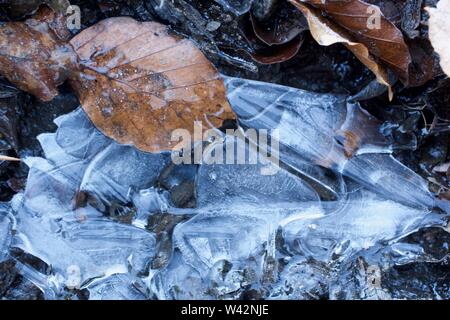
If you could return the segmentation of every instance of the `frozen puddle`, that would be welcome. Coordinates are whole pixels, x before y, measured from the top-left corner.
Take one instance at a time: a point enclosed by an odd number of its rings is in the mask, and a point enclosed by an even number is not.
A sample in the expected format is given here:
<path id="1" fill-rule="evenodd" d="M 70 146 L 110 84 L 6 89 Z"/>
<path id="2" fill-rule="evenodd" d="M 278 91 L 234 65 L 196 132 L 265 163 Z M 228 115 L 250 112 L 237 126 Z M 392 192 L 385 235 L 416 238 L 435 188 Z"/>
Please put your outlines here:
<path id="1" fill-rule="evenodd" d="M 196 299 L 234 298 L 307 299 L 323 297 L 385 298 L 390 296 L 380 275 L 393 266 L 420 260 L 434 262 L 420 246 L 404 243 L 401 239 L 425 226 L 446 226 L 446 204 L 435 200 L 428 190 L 424 180 L 393 158 L 389 147 L 377 130 L 378 122 L 343 96 L 315 94 L 292 88 L 234 78 L 226 78 L 230 103 L 237 114 L 242 128 L 275 129 L 279 130 L 281 168 L 273 175 L 261 175 L 262 164 L 220 165 L 179 165 L 167 175 L 167 168 L 171 166 L 170 154 L 148 154 L 127 146 L 120 145 L 98 133 L 81 109 L 56 119 L 58 132 L 39 135 L 45 158 L 27 158 L 30 169 L 26 189 L 0 208 L 0 261 L 12 256 L 18 261 L 21 273 L 43 291 L 46 298 L 57 299 L 77 290 L 87 290 L 91 299 Z M 184 208 L 176 208 L 175 193 L 190 186 L 196 193 L 194 204 Z M 45 263 L 48 267 L 46 272 L 12 254 L 17 248 Z M 226 144 L 237 143 L 225 137 Z"/>

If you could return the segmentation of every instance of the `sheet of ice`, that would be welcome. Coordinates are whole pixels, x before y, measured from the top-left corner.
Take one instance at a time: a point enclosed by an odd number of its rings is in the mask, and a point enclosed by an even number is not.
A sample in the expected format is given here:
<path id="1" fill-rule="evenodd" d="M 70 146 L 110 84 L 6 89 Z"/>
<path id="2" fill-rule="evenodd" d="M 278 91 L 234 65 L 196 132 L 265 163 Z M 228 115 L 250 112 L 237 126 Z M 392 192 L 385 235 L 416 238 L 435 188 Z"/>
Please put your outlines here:
<path id="1" fill-rule="evenodd" d="M 7 204 L 0 204 L 0 262 L 6 258 L 9 251 L 10 244 L 12 236 L 12 224 L 9 207 Z"/>
<path id="2" fill-rule="evenodd" d="M 248 128 L 267 129 L 278 129 L 281 148 L 281 160 L 307 175 L 298 164 L 298 159 L 304 159 L 308 162 L 331 168 L 352 178 L 384 197 L 399 201 L 407 205 L 429 208 L 436 204 L 427 189 L 426 184 L 420 177 L 390 156 L 390 149 L 377 127 L 377 121 L 361 109 L 357 104 L 347 101 L 345 96 L 313 93 L 298 89 L 266 83 L 236 78 L 226 77 L 225 81 L 228 92 L 228 98 L 233 109 L 237 114 L 241 125 Z"/>
<path id="3" fill-rule="evenodd" d="M 99 133 L 80 109 L 57 119 L 57 133 L 39 135 L 46 158 L 29 158 L 25 160 L 30 167 L 26 190 L 12 198 L 12 214 L 0 209 L 0 245 L 9 241 L 7 230 L 14 229 L 12 244 L 51 266 L 51 274 L 44 274 L 21 261 L 20 272 L 42 290 L 47 298 L 60 298 L 64 288 L 74 285 L 89 291 L 91 299 L 136 299 L 154 297 L 163 299 L 264 298 L 270 299 L 339 297 L 342 280 L 349 276 L 345 268 L 355 264 L 361 252 L 369 263 L 391 265 L 405 261 L 406 253 L 396 255 L 394 246 L 398 239 L 424 226 L 444 224 L 445 215 L 433 212 L 435 203 L 422 179 L 391 156 L 383 138 L 377 131 L 376 121 L 354 104 L 348 104 L 343 96 L 321 95 L 290 88 L 240 79 L 226 78 L 231 103 L 239 117 L 239 123 L 247 128 L 278 128 L 280 132 L 281 167 L 267 175 L 267 163 L 247 164 L 208 164 L 171 168 L 169 155 L 144 153 L 129 146 L 119 145 Z M 171 190 L 187 181 L 195 181 L 196 208 L 175 208 L 171 202 Z M 117 204 L 130 206 L 136 211 L 127 223 L 111 219 L 107 210 Z M 153 263 L 159 251 L 164 253 L 164 263 Z M 158 226 L 146 230 L 149 216 Z M 225 154 L 228 144 L 238 142 L 226 136 Z M 349 295 L 360 293 L 361 287 L 355 286 Z M 373 247 L 390 254 L 382 257 Z"/>
<path id="4" fill-rule="evenodd" d="M 134 148 L 129 146 L 125 146 L 112 143 L 95 157 L 89 164 L 86 169 L 80 185 L 80 190 L 85 191 L 96 196 L 108 204 L 111 199 L 124 203 L 130 201 L 132 192 L 151 187 L 155 182 L 163 168 L 167 165 L 170 159 L 169 154 L 153 154 L 141 152 Z"/>
<path id="5" fill-rule="evenodd" d="M 439 205 L 428 191 L 427 182 L 422 178 L 411 170 L 396 160 L 393 156 L 386 154 L 381 154 L 371 153 L 369 154 L 362 154 L 348 160 L 343 167 L 343 174 L 356 180 L 362 185 L 388 199 L 408 205 L 428 209 Z"/>
<path id="6" fill-rule="evenodd" d="M 143 271 L 152 258 L 155 245 L 155 236 L 139 228 L 110 220 L 92 207 L 87 207 L 66 211 L 61 206 L 59 212 L 53 211 L 44 211 L 49 206 L 41 200 L 33 200 L 32 209 L 28 207 L 26 199 L 22 200 L 16 198 L 19 207 L 15 207 L 18 222 L 16 228 L 17 233 L 13 245 L 37 257 L 51 266 L 54 273 L 60 275 L 66 280 L 70 275 L 70 270 L 77 269 L 79 273 L 79 286 L 85 281 L 93 278 L 116 273 L 126 273 L 132 270 L 136 272 Z M 41 203 L 40 209 L 35 203 Z M 39 187 L 46 187 L 42 183 Z"/>
<path id="7" fill-rule="evenodd" d="M 327 208 L 329 203 L 324 204 L 321 209 L 308 215 L 299 215 L 297 219 L 288 219 L 283 226 L 283 237 L 287 246 L 291 252 L 314 257 L 316 260 L 329 261 L 333 258 L 346 257 L 359 250 L 369 248 L 382 241 L 389 241 L 408 234 L 422 226 L 431 225 L 442 221 L 442 216 L 434 215 L 429 210 L 412 208 L 390 200 L 384 199 L 366 190 L 358 190 L 349 195 L 348 200 L 333 208 Z"/>
<path id="8" fill-rule="evenodd" d="M 227 158 L 236 159 L 239 146 L 245 146 L 245 155 L 252 153 L 254 158 L 259 160 L 255 163 L 235 164 L 212 164 L 200 166 L 198 173 L 197 182 L 198 206 L 200 207 L 221 205 L 250 203 L 254 206 L 260 206 L 262 202 L 280 208 L 284 207 L 279 203 L 301 203 L 307 201 L 319 201 L 320 199 L 317 193 L 310 185 L 284 169 L 268 167 L 273 164 L 261 162 L 261 153 L 256 150 L 252 149 L 249 143 L 238 137 L 227 136 L 223 144 L 223 159 Z M 229 151 L 234 156 L 230 157 L 226 151 Z M 247 155 L 247 160 L 251 157 Z M 270 170 L 270 174 L 266 173 Z"/>
<path id="9" fill-rule="evenodd" d="M 144 271 L 153 257 L 155 245 L 155 235 L 145 231 L 143 227 L 119 223 L 108 218 L 104 213 L 80 200 L 83 191 L 107 204 L 132 202 L 133 190 L 139 190 L 152 185 L 167 161 L 168 154 L 145 154 L 127 146 L 121 146 L 100 134 L 80 109 L 72 113 L 57 119 L 58 129 L 57 134 L 43 134 L 39 138 L 47 159 L 37 158 L 29 158 L 24 161 L 31 167 L 25 192 L 14 197 L 12 203 L 17 221 L 13 245 L 38 258 L 52 266 L 52 277 L 65 280 L 50 290 L 60 290 L 75 269 L 78 274 L 78 286 L 93 278 L 102 277 L 113 274 Z M 45 293 L 45 287 L 48 279 L 39 283 Z M 41 277 L 28 271 L 34 278 Z M 75 127 L 80 130 L 80 134 L 76 135 Z"/>
<path id="10" fill-rule="evenodd" d="M 165 268 L 156 272 L 150 279 L 150 289 L 157 299 L 164 300 L 178 299 L 182 300 L 203 299 L 212 299 L 208 292 L 209 285 L 207 277 L 203 278 L 194 268 L 184 262 L 179 252 L 175 251 L 169 265 Z"/>
<path id="11" fill-rule="evenodd" d="M 200 166 L 197 179 L 198 208 L 192 210 L 196 215 L 186 222 L 177 225 L 174 231 L 174 245 L 180 252 L 177 258 L 187 265 L 183 267 L 172 261 L 166 269 L 160 270 L 152 280 L 161 297 L 198 299 L 203 298 L 238 298 L 244 287 L 249 286 L 259 289 L 266 287 L 268 279 L 278 279 L 278 275 L 271 276 L 279 263 L 278 258 L 292 255 L 303 258 L 290 266 L 279 276 L 285 282 L 277 281 L 268 298 L 275 299 L 287 298 L 287 291 L 292 294 L 291 298 L 309 298 L 318 297 L 326 291 L 323 286 L 328 284 L 330 275 L 326 269 L 328 264 L 347 259 L 359 251 L 381 243 L 393 241 L 424 226 L 443 223 L 442 216 L 422 207 L 413 208 L 380 196 L 355 183 L 348 185 L 335 201 L 321 201 L 313 188 L 301 178 L 281 168 L 273 175 L 262 175 L 261 170 L 262 164 L 252 165 L 215 164 Z M 310 270 L 320 270 L 316 277 L 304 279 L 305 274 L 294 274 L 294 270 L 305 273 Z M 196 288 L 191 282 L 188 290 L 185 278 L 180 273 L 190 278 L 195 274 Z M 221 281 L 211 279 L 218 269 L 222 270 Z M 184 292 L 173 295 L 175 288 L 183 288 Z M 302 286 L 289 290 L 303 278 Z M 283 245 L 277 244 L 277 236 L 281 236 Z M 245 273 L 253 274 L 250 278 L 242 279 Z M 224 155 L 228 149 L 225 142 Z M 313 258 L 314 263 L 308 261 Z"/>
<path id="12" fill-rule="evenodd" d="M 262 288 L 281 257 L 291 256 L 313 259 L 314 264 L 303 262 L 299 265 L 292 266 L 293 270 L 323 269 L 326 265 L 347 259 L 362 249 L 366 249 L 383 242 L 388 243 L 406 235 L 424 226 L 443 224 L 443 216 L 432 213 L 431 209 L 413 208 L 384 198 L 359 186 L 341 197 L 336 201 L 320 201 L 315 193 L 309 189 L 305 189 L 300 178 L 281 170 L 274 176 L 262 176 L 256 165 L 254 170 L 250 170 L 244 165 L 202 165 L 199 170 L 198 182 L 199 200 L 199 208 L 193 210 L 196 214 L 193 218 L 184 223 L 177 225 L 174 232 L 174 245 L 180 252 L 180 259 L 189 266 L 185 272 L 198 272 L 201 279 L 210 279 L 212 270 L 226 262 L 235 267 L 245 265 L 253 261 L 257 267 L 251 269 L 252 279 L 246 279 L 246 285 Z M 185 285 L 183 279 L 171 273 L 180 273 L 179 265 L 170 264 L 168 268 L 160 272 L 154 281 L 164 282 L 161 286 L 165 288 L 164 295 L 169 295 L 174 289 Z M 295 291 L 294 297 L 312 298 L 315 291 L 320 290 L 326 276 L 318 274 L 316 279 L 310 279 Z M 291 285 L 279 283 L 269 296 L 274 299 L 286 298 L 285 292 L 300 279 L 303 275 L 290 275 L 286 280 Z M 190 298 L 200 298 L 204 296 L 203 286 L 216 288 L 217 281 L 213 285 L 202 282 L 197 287 L 189 289 Z M 228 282 L 222 289 L 222 295 L 214 291 L 208 298 L 224 297 L 225 288 L 232 288 Z M 229 290 L 238 296 L 242 287 L 236 282 L 235 290 Z M 211 182 L 211 176 L 220 181 L 215 184 Z M 271 199 L 264 193 L 271 189 Z M 243 269 L 237 268 L 237 274 L 243 274 Z M 282 245 L 276 242 L 282 239 Z"/>
<path id="13" fill-rule="evenodd" d="M 112 200 L 122 202 L 129 202 L 133 191 L 151 187 L 162 170 L 170 160 L 169 153 L 152 154 L 139 151 L 132 147 L 118 144 L 101 134 L 92 124 L 80 107 L 79 109 L 69 114 L 58 118 L 54 122 L 59 126 L 56 134 L 43 134 L 38 137 L 46 157 L 61 173 L 73 179 L 77 180 L 79 190 L 91 193 L 107 204 Z M 73 169 L 65 168 L 73 165 Z M 28 162 L 36 160 L 29 159 Z"/>

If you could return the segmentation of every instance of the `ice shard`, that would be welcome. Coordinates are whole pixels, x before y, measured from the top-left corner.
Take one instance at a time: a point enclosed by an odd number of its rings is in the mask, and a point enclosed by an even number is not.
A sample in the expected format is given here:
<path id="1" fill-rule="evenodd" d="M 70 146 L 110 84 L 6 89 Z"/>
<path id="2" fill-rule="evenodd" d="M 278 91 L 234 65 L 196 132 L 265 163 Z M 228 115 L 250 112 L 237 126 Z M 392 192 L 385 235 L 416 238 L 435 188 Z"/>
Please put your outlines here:
<path id="1" fill-rule="evenodd" d="M 204 286 L 213 287 L 213 292 L 206 296 L 211 298 L 239 296 L 243 289 L 238 283 L 218 285 L 218 281 L 211 281 L 212 273 L 217 267 L 224 268 L 222 264 L 229 264 L 222 279 L 229 277 L 239 279 L 236 275 L 251 272 L 252 277 L 245 280 L 245 285 L 260 288 L 264 287 L 280 257 L 304 257 L 292 270 L 313 270 L 318 267 L 323 274 L 316 279 L 310 279 L 303 288 L 296 291 L 295 297 L 309 298 L 323 291 L 323 286 L 328 283 L 326 267 L 353 256 L 357 252 L 384 242 L 388 243 L 426 226 L 443 224 L 443 216 L 432 212 L 432 208 L 410 207 L 370 191 L 360 184 L 348 183 L 337 199 L 330 201 L 321 200 L 317 191 L 302 177 L 281 168 L 273 175 L 261 174 L 261 165 L 212 164 L 200 166 L 197 179 L 198 207 L 191 210 L 196 215 L 186 222 L 178 224 L 174 232 L 174 245 L 180 252 L 178 259 L 190 266 L 183 269 L 190 273 L 198 272 L 200 279 L 196 288 L 189 288 L 189 296 L 182 295 L 183 298 L 205 298 Z M 153 281 L 160 284 L 159 289 L 163 296 L 171 296 L 171 292 L 176 288 L 184 286 L 184 279 L 174 276 L 181 271 L 171 263 L 165 270 L 159 271 Z M 290 290 L 278 282 L 269 298 L 286 298 L 285 292 Z M 285 281 L 293 281 L 290 277 L 303 277 L 299 275 L 288 275 Z M 225 142 L 224 153 L 229 150 Z M 253 261 L 257 267 L 250 268 Z M 282 245 L 276 242 L 282 239 Z M 406 195 L 411 190 L 405 190 Z"/>
<path id="2" fill-rule="evenodd" d="M 9 205 L 5 204 L 0 204 L 0 263 L 7 257 L 9 250 L 11 240 L 12 236 L 12 224 Z"/>
<path id="3" fill-rule="evenodd" d="M 145 270 L 153 255 L 156 241 L 154 235 L 140 227 L 114 221 L 107 216 L 98 206 L 94 207 L 82 200 L 84 194 L 90 194 L 97 199 L 107 203 L 132 201 L 133 188 L 141 189 L 152 185 L 165 163 L 164 159 L 168 155 L 157 155 L 145 154 L 126 146 L 120 146 L 111 140 L 106 138 L 96 130 L 80 109 L 55 121 L 59 126 L 57 134 L 43 134 L 39 138 L 47 159 L 37 158 L 26 158 L 30 171 L 25 192 L 15 196 L 12 203 L 17 221 L 13 245 L 51 265 L 54 275 L 64 280 L 62 286 L 74 272 L 78 273 L 78 286 L 91 279 L 119 273 L 138 272 Z M 79 128 L 82 141 L 74 132 L 75 127 Z M 121 167 L 118 166 L 117 159 L 125 161 Z M 130 171 L 128 175 L 123 174 L 125 169 Z M 56 285 L 55 290 L 61 287 Z"/>
<path id="4" fill-rule="evenodd" d="M 226 77 L 226 85 L 228 92 L 228 98 L 233 109 L 237 113 L 240 124 L 244 127 L 262 129 L 278 129 L 282 161 L 308 175 L 298 164 L 302 160 L 330 168 L 354 179 L 371 190 L 395 201 L 399 201 L 407 205 L 418 206 L 428 208 L 436 205 L 423 180 L 391 156 L 391 149 L 378 129 L 376 120 L 359 107 L 355 102 L 349 102 L 347 96 L 313 93 L 298 89 L 255 81 Z"/>

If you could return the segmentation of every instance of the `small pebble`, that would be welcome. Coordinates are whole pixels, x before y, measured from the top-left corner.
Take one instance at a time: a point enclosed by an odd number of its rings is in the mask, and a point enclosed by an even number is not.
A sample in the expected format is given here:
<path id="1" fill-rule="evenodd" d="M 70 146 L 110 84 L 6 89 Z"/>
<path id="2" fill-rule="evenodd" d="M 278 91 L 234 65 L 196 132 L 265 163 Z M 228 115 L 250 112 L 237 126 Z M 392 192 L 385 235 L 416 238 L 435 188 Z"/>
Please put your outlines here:
<path id="1" fill-rule="evenodd" d="M 211 32 L 214 31 L 216 31 L 221 25 L 221 23 L 216 21 L 211 21 L 206 25 L 206 29 Z"/>

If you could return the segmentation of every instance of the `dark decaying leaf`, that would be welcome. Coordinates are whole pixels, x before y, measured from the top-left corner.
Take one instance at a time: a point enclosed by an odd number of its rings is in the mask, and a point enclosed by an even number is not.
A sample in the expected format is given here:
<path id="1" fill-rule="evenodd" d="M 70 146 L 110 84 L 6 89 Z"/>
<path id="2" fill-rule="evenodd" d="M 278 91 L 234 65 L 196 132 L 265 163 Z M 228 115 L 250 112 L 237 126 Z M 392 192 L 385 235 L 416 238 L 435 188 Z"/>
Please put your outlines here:
<path id="1" fill-rule="evenodd" d="M 415 87 L 420 86 L 424 84 L 431 79 L 440 73 L 439 60 L 434 53 L 433 48 L 428 40 L 421 38 L 415 38 L 415 39 L 407 41 L 411 54 L 412 61 L 410 66 L 409 79 L 408 83 L 410 87 Z"/>
<path id="2" fill-rule="evenodd" d="M 67 9 L 70 4 L 69 0 L 7 0 L 5 1 L 0 1 L 0 7 L 4 8 L 10 17 L 15 18 L 20 18 L 28 14 L 31 14 L 38 10 L 39 6 L 44 4 L 48 6 L 57 12 L 61 13 L 65 13 Z"/>
<path id="3" fill-rule="evenodd" d="M 300 48 L 303 43 L 304 38 L 301 34 L 289 42 L 275 47 L 269 47 L 262 49 L 258 50 L 251 54 L 252 58 L 256 61 L 262 64 L 269 64 L 280 63 L 289 60 L 295 56 L 298 52 Z"/>
<path id="4" fill-rule="evenodd" d="M 58 93 L 57 86 L 67 79 L 72 71 L 76 61 L 76 56 L 71 46 L 64 41 L 65 33 L 61 20 L 61 16 L 56 14 L 48 8 L 43 8 L 35 17 L 24 22 L 8 22 L 1 25 L 0 30 L 0 69 L 8 80 L 22 90 L 30 92 L 41 100 L 48 101 L 55 97 Z"/>
<path id="5" fill-rule="evenodd" d="M 271 17 L 271 18 L 265 21 L 260 20 L 252 14 L 250 16 L 251 23 L 256 36 L 268 46 L 284 44 L 296 38 L 299 34 L 308 29 L 307 23 L 303 15 L 297 10 L 288 4 L 284 2 Z"/>
<path id="6" fill-rule="evenodd" d="M 256 32 L 262 32 L 254 22 L 248 21 L 246 24 L 244 21 L 243 31 L 245 37 L 253 49 L 252 51 L 246 50 L 246 51 L 252 58 L 252 59 L 261 64 L 271 64 L 280 63 L 291 59 L 297 54 L 304 40 L 304 35 L 301 33 L 297 33 L 293 39 L 289 39 L 293 34 L 290 35 L 286 34 L 282 35 L 280 34 L 277 36 L 268 34 L 261 34 L 257 35 Z M 265 37 L 265 42 L 260 40 Z M 279 40 L 281 44 L 274 44 L 278 42 Z M 268 45 L 267 43 L 272 43 L 272 45 Z M 286 43 L 283 39 L 288 40 Z"/>

